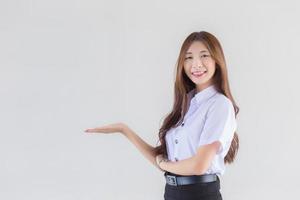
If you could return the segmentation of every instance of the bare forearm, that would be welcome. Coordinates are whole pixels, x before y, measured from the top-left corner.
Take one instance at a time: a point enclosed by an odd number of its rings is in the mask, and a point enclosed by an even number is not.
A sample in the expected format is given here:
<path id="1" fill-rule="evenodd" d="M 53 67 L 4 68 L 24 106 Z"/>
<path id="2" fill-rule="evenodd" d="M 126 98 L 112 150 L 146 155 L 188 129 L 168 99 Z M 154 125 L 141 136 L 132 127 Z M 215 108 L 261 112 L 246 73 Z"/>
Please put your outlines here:
<path id="1" fill-rule="evenodd" d="M 191 158 L 186 159 L 175 162 L 167 161 L 169 162 L 161 162 L 160 165 L 161 169 L 165 170 L 166 171 L 180 175 L 200 175 L 198 174 L 200 173 L 196 172 L 195 163 L 196 162 L 194 158 L 195 157 L 191 157 Z"/>
<path id="2" fill-rule="evenodd" d="M 156 162 L 155 148 L 147 143 L 136 134 L 133 130 L 128 127 L 124 128 L 123 132 L 122 132 L 124 136 L 128 138 L 128 140 L 136 146 L 138 150 L 142 153 L 144 157 L 148 160 L 154 165 L 158 168 L 160 168 L 159 167 Z"/>

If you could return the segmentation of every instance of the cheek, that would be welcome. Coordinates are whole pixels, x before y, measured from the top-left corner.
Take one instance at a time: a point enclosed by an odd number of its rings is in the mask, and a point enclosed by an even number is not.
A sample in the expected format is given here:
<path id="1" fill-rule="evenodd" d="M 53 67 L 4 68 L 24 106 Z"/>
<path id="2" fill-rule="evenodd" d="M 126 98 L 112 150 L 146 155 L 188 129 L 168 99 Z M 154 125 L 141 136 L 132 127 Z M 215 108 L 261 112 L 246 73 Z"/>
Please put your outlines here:
<path id="1" fill-rule="evenodd" d="M 215 63 L 216 62 L 211 62 L 207 63 L 208 70 L 212 72 L 214 72 L 216 68 Z"/>
<path id="2" fill-rule="evenodd" d="M 210 78 L 214 75 L 216 68 L 214 64 L 213 64 L 209 66 L 208 65 L 208 70 L 209 74 L 208 74 Z"/>
<path id="3" fill-rule="evenodd" d="M 183 68 L 186 74 L 190 74 L 189 73 L 190 68 L 188 64 L 184 64 Z"/>
<path id="4" fill-rule="evenodd" d="M 216 66 L 212 66 L 209 70 L 212 72 L 210 73 L 214 73 L 216 68 L 214 67 Z"/>

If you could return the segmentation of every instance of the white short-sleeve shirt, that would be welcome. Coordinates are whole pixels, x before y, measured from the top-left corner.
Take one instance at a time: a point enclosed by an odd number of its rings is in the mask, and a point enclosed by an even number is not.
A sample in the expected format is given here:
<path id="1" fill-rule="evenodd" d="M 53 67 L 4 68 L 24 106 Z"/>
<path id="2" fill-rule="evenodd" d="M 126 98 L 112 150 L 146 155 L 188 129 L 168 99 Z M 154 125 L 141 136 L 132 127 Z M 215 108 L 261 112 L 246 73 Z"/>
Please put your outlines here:
<path id="1" fill-rule="evenodd" d="M 196 153 L 198 148 L 205 144 L 209 144 L 215 141 L 220 141 L 221 145 L 209 168 L 204 174 L 210 174 L 215 173 L 219 175 L 223 175 L 225 170 L 224 159 L 230 147 L 237 125 L 233 104 L 228 97 L 217 91 L 215 85 L 212 85 L 197 93 L 195 88 L 188 93 L 188 97 L 189 107 L 187 112 L 184 117 L 183 123 L 178 127 L 169 129 L 166 135 L 166 142 L 168 157 L 168 159 L 175 162 L 194 156 Z"/>

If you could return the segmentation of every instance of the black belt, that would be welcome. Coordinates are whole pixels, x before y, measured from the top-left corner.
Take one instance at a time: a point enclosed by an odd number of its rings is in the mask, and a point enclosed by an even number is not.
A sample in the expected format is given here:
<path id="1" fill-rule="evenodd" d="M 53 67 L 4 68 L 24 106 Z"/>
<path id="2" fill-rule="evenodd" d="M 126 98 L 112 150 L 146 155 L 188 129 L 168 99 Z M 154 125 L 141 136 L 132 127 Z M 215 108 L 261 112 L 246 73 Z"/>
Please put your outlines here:
<path id="1" fill-rule="evenodd" d="M 216 181 L 218 178 L 219 177 L 215 174 L 205 174 L 201 175 L 183 176 L 174 174 L 169 172 L 165 172 L 164 174 L 167 184 L 174 186 L 183 185 L 193 184 L 198 183 L 204 183 Z"/>

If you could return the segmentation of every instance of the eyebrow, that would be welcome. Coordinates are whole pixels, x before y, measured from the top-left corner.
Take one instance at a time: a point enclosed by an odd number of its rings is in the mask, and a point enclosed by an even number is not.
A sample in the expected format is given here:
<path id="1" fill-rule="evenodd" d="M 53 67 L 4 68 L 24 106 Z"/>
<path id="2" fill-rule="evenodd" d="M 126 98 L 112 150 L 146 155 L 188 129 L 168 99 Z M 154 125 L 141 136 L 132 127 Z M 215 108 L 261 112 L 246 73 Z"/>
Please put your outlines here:
<path id="1" fill-rule="evenodd" d="M 201 51 L 200 52 L 200 53 L 209 52 L 207 50 L 203 50 Z M 192 54 L 192 52 L 188 52 L 185 54 Z"/>

